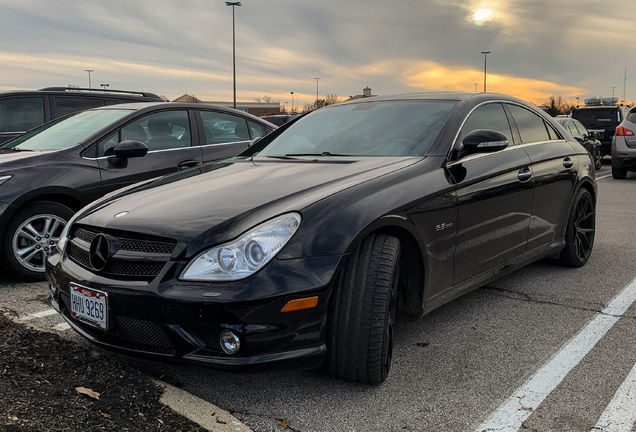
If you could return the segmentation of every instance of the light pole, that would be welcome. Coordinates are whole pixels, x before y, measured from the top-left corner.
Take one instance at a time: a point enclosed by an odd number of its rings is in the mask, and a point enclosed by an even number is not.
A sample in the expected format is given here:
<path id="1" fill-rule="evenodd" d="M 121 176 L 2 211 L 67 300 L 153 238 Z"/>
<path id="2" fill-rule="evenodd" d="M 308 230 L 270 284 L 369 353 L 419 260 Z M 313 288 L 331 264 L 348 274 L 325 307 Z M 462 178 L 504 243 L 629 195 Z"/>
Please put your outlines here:
<path id="1" fill-rule="evenodd" d="M 615 90 L 616 87 L 614 86 L 610 87 L 612 88 L 612 102 L 615 104 L 614 100 Z"/>
<path id="2" fill-rule="evenodd" d="M 480 53 L 484 55 L 484 87 L 483 91 L 486 92 L 486 85 L 487 67 L 487 55 L 491 52 L 489 51 L 483 51 Z"/>
<path id="3" fill-rule="evenodd" d="M 479 83 L 473 83 L 474 85 L 474 91 L 477 92 L 477 87 Z"/>
<path id="4" fill-rule="evenodd" d="M 321 78 L 314 78 L 316 81 L 316 110 L 318 107 L 318 83 Z"/>
<path id="5" fill-rule="evenodd" d="M 290 92 L 291 96 L 291 114 L 294 114 L 294 92 L 292 92 L 294 91 Z"/>
<path id="6" fill-rule="evenodd" d="M 241 2 L 233 2 L 225 1 L 226 6 L 232 6 L 233 26 L 233 108 L 236 109 L 236 75 L 235 54 L 235 6 L 241 6 Z"/>
<path id="7" fill-rule="evenodd" d="M 91 89 L 91 72 L 94 72 L 94 70 L 92 70 L 88 69 L 90 70 L 86 70 L 84 71 L 88 72 L 88 79 L 89 85 L 89 89 Z"/>
<path id="8" fill-rule="evenodd" d="M 110 85 L 106 83 L 104 84 L 100 84 L 100 87 L 101 85 L 104 91 L 106 90 L 106 86 L 107 87 Z"/>
<path id="9" fill-rule="evenodd" d="M 577 108 L 579 108 L 579 97 L 576 97 L 577 103 Z"/>

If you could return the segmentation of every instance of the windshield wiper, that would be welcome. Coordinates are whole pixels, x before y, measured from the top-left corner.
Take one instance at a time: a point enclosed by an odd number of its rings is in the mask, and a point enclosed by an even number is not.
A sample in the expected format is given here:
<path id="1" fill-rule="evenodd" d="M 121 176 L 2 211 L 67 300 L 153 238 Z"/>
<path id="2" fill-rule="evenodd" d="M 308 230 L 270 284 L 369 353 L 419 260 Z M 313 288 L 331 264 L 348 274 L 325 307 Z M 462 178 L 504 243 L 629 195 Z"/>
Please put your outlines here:
<path id="1" fill-rule="evenodd" d="M 322 156 L 326 157 L 333 156 L 352 156 L 347 154 L 342 154 L 332 153 L 325 151 L 326 152 L 318 153 L 306 153 L 288 154 L 284 155 L 287 156 Z"/>

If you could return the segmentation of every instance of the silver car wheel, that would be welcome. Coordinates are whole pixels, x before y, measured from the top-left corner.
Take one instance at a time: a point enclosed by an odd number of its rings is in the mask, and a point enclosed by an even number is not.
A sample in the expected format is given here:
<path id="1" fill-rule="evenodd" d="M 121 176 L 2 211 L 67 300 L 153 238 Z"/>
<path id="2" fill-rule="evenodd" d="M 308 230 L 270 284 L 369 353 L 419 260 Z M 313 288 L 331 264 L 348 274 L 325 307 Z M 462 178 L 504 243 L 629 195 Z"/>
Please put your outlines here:
<path id="1" fill-rule="evenodd" d="M 67 221 L 58 216 L 51 214 L 44 214 L 40 215 L 36 215 L 24 221 L 15 232 L 12 241 L 12 248 L 13 254 L 17 261 L 26 269 L 37 272 L 44 272 L 44 265 L 46 257 L 53 251 L 67 222 Z"/>

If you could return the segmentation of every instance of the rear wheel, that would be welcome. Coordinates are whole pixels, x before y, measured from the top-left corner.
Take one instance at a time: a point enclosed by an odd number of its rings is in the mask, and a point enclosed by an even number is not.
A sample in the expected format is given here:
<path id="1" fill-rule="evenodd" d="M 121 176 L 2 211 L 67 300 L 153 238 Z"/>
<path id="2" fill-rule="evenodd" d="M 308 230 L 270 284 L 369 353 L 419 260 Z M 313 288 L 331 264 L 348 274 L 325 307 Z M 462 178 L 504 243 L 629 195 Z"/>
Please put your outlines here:
<path id="1" fill-rule="evenodd" d="M 577 193 L 572 207 L 570 212 L 565 235 L 566 245 L 559 257 L 559 264 L 571 267 L 581 267 L 587 262 L 591 254 L 594 242 L 595 232 L 595 204 L 590 192 L 585 189 L 580 189 Z"/>
<path id="2" fill-rule="evenodd" d="M 595 166 L 596 170 L 600 170 L 602 168 L 603 162 L 603 153 L 601 149 L 599 148 L 597 148 L 595 152 L 594 159 L 595 157 Z"/>
<path id="3" fill-rule="evenodd" d="M 627 170 L 624 168 L 616 167 L 612 164 L 612 177 L 615 179 L 625 179 L 627 174 Z"/>
<path id="4" fill-rule="evenodd" d="M 2 249 L 3 264 L 8 271 L 17 277 L 28 280 L 44 280 L 44 265 L 46 257 L 53 251 L 67 222 L 72 216 L 74 212 L 69 208 L 58 203 L 47 201 L 42 201 L 29 204 L 17 212 L 8 224 L 4 234 Z"/>
<path id="5" fill-rule="evenodd" d="M 393 332 L 398 308 L 401 253 L 400 242 L 396 237 L 380 234 L 373 234 L 366 238 L 349 259 L 330 302 L 329 319 L 327 333 L 327 366 L 330 374 L 342 379 L 367 384 L 380 384 L 386 379 L 391 365 L 393 349 Z"/>

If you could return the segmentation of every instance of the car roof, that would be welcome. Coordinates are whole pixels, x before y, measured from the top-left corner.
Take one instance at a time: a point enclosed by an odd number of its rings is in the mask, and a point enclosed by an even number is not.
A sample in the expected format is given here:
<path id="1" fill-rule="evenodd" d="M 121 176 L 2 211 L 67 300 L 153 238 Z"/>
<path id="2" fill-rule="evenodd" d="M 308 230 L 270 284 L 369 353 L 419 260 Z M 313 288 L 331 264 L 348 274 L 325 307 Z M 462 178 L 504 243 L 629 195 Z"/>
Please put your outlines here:
<path id="1" fill-rule="evenodd" d="M 212 110 L 225 112 L 229 114 L 240 115 L 251 119 L 255 119 L 262 123 L 270 124 L 270 123 L 254 115 L 222 106 L 209 104 L 200 103 L 164 102 L 156 101 L 158 102 L 142 102 L 126 103 L 114 105 L 110 105 L 93 108 L 90 110 L 118 110 L 143 111 L 154 111 L 157 109 L 181 108 L 182 109 L 212 109 Z"/>
<path id="2" fill-rule="evenodd" d="M 154 93 L 149 92 L 108 89 L 108 90 L 92 88 L 60 87 L 47 87 L 42 89 L 32 90 L 8 90 L 0 91 L 0 96 L 4 96 L 39 95 L 61 95 L 91 97 L 107 97 L 129 99 L 148 99 L 163 100 L 161 97 Z"/>

